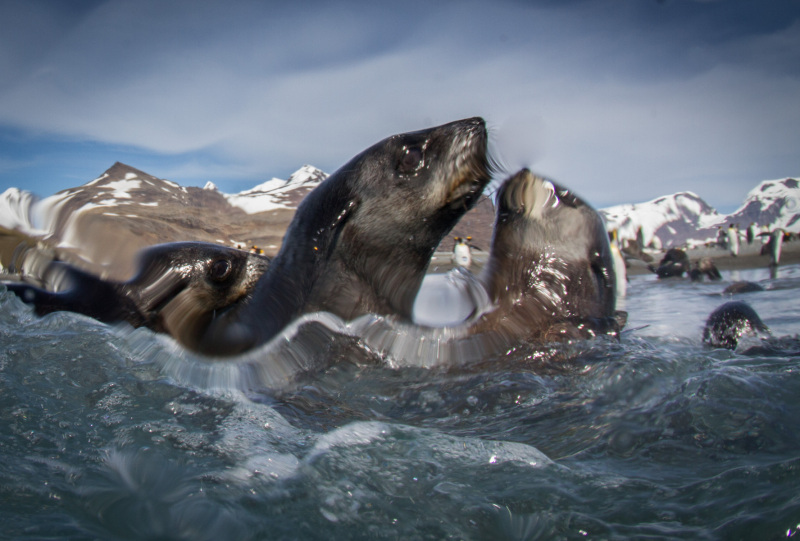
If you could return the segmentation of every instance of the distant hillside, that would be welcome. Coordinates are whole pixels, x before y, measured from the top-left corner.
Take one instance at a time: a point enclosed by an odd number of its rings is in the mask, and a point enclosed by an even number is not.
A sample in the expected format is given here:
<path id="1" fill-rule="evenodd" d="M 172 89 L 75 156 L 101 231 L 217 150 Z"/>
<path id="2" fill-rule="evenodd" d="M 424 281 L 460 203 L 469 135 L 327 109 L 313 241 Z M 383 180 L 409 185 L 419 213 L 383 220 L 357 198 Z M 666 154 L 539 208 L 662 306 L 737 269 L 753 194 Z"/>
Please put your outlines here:
<path id="1" fill-rule="evenodd" d="M 63 257 L 91 270 L 122 278 L 132 269 L 134 255 L 143 247 L 159 243 L 184 240 L 197 240 L 244 247 L 257 246 L 270 255 L 277 253 L 284 233 L 301 200 L 328 175 L 307 164 L 286 179 L 274 179 L 237 194 L 223 194 L 210 182 L 204 188 L 184 187 L 117 162 L 97 179 L 42 199 L 28 192 L 12 188 L 0 195 L 0 227 L 17 231 L 38 240 L 44 245 L 57 250 Z M 483 198 L 442 243 L 442 250 L 452 250 L 452 235 L 472 236 L 476 245 L 489 247 L 495 211 L 489 198 Z"/>
<path id="2" fill-rule="evenodd" d="M 258 246 L 271 255 L 277 253 L 284 233 L 300 201 L 328 175 L 309 165 L 303 166 L 286 180 L 274 178 L 251 189 L 235 194 L 223 194 L 210 182 L 204 188 L 184 187 L 117 162 L 99 177 L 85 184 L 42 199 L 31 193 L 13 187 L 0 195 L 0 227 L 31 237 L 48 249 L 55 249 L 62 257 L 95 271 L 121 277 L 130 271 L 134 255 L 143 247 L 158 243 L 183 240 L 198 240 L 243 247 Z M 800 184 L 793 178 L 762 182 L 749 192 L 742 206 L 729 216 L 721 214 L 692 192 L 680 192 L 643 203 L 619 205 L 600 210 L 610 230 L 617 229 L 621 239 L 635 239 L 640 228 L 645 243 L 662 247 L 699 245 L 714 240 L 718 227 L 737 223 L 742 231 L 751 223 L 770 229 L 780 227 L 793 232 L 800 232 Z M 442 242 L 438 251 L 452 251 L 454 236 L 472 237 L 472 244 L 487 251 L 490 247 L 495 210 L 491 200 L 484 196 Z"/>
<path id="3" fill-rule="evenodd" d="M 727 227 L 731 224 L 738 225 L 742 232 L 753 222 L 758 228 L 772 229 L 779 227 L 791 232 L 800 232 L 800 184 L 794 177 L 778 180 L 763 181 L 748 193 L 742 206 L 730 215 L 721 214 L 692 192 L 681 192 L 643 203 L 620 205 L 599 210 L 606 220 L 609 230 L 617 229 L 621 239 L 635 239 L 640 227 L 646 245 L 654 244 L 664 248 L 687 245 L 691 246 L 703 244 L 715 240 L 718 227 Z"/>

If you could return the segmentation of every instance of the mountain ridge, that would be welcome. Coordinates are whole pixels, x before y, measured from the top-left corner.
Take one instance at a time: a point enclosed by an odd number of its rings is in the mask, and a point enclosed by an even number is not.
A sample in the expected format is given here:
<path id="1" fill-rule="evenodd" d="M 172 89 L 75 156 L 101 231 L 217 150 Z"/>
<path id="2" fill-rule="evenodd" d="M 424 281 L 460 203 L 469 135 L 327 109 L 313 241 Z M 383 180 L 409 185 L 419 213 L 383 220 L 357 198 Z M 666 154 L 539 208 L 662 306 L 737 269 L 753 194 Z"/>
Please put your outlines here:
<path id="1" fill-rule="evenodd" d="M 66 189 L 44 198 L 16 188 L 10 188 L 0 195 L 0 228 L 16 231 L 59 253 L 60 257 L 91 271 L 114 277 L 125 276 L 133 266 L 137 251 L 152 244 L 185 240 L 204 241 L 245 248 L 256 248 L 271 256 L 278 252 L 285 231 L 301 200 L 328 175 L 311 165 L 304 165 L 285 180 L 275 178 L 236 194 L 224 194 L 212 183 L 202 187 L 184 187 L 117 161 L 100 176 L 78 187 Z M 488 248 L 494 217 L 494 208 L 489 199 L 484 196 L 453 231 L 452 235 L 472 237 Z M 453 237 L 446 237 L 439 249 L 452 250 Z"/>
<path id="2" fill-rule="evenodd" d="M 766 229 L 770 231 L 778 227 L 793 233 L 800 233 L 800 184 L 796 178 L 788 177 L 782 179 L 761 181 L 749 191 L 740 207 L 730 214 L 721 214 L 693 192 L 680 192 L 641 203 L 617 205 L 598 210 L 606 221 L 609 230 L 616 229 L 621 239 L 636 239 L 640 227 L 643 244 L 665 249 L 672 247 L 693 247 L 714 242 L 719 228 L 734 225 L 742 232 L 752 224 L 760 230 Z"/>
<path id="3" fill-rule="evenodd" d="M 157 243 L 184 240 L 197 240 L 244 247 L 256 246 L 273 256 L 279 249 L 284 232 L 301 200 L 328 176 L 325 172 L 305 164 L 285 180 L 274 178 L 236 194 L 224 194 L 212 182 L 203 187 L 185 187 L 117 161 L 100 176 L 78 187 L 66 189 L 44 198 L 17 188 L 10 188 L 0 195 L 0 227 L 29 236 L 94 270 L 100 267 L 113 274 L 117 267 L 131 269 L 133 256 L 140 248 Z M 713 242 L 720 227 L 737 224 L 742 232 L 750 223 L 769 229 L 780 227 L 792 232 L 800 232 L 800 182 L 788 176 L 783 179 L 762 181 L 753 188 L 736 211 L 727 215 L 720 213 L 695 193 L 688 191 L 662 196 L 643 203 L 625 204 L 599 209 L 609 230 L 616 229 L 621 240 L 642 238 L 644 245 L 664 249 L 675 246 L 691 247 Z M 484 196 L 441 243 L 439 251 L 452 251 L 453 236 L 472 237 L 472 244 L 485 250 L 490 247 L 495 211 L 491 199 Z"/>

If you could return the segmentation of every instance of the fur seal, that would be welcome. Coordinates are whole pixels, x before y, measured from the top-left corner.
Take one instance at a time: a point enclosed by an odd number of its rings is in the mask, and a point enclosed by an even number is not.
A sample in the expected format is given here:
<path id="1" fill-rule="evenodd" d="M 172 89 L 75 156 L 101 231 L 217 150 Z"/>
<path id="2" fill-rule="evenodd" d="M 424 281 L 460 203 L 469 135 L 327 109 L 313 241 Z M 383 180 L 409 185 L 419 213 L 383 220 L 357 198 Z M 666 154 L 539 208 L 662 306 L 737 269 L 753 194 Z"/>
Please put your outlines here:
<path id="1" fill-rule="evenodd" d="M 329 312 L 347 321 L 364 314 L 389 314 L 410 320 L 414 300 L 435 248 L 463 214 L 474 204 L 491 177 L 487 151 L 487 132 L 484 120 L 476 117 L 424 130 L 391 136 L 363 151 L 327 178 L 302 201 L 284 237 L 281 249 L 247 301 L 239 303 L 213 322 L 202 342 L 201 349 L 213 355 L 237 354 L 269 341 L 300 315 L 320 311 Z"/>
<path id="2" fill-rule="evenodd" d="M 704 277 L 708 277 L 712 281 L 722 280 L 722 275 L 711 258 L 705 257 L 695 262 L 694 267 L 689 272 L 689 274 L 691 281 L 702 281 Z"/>
<path id="3" fill-rule="evenodd" d="M 750 305 L 741 301 L 730 301 L 720 306 L 711 313 L 706 322 L 703 333 L 703 342 L 714 348 L 736 349 L 740 338 L 746 335 L 758 336 L 771 334 L 769 328 L 765 325 L 756 312 Z"/>
<path id="4" fill-rule="evenodd" d="M 609 241 L 602 219 L 596 211 L 569 190 L 523 169 L 505 181 L 499 190 L 493 239 L 486 265 L 477 277 L 462 269 L 456 269 L 449 274 L 466 299 L 473 303 L 470 317 L 459 323 L 445 322 L 443 326 L 415 325 L 387 318 L 374 318 L 361 324 L 355 331 L 369 347 L 404 363 L 427 366 L 484 359 L 522 344 L 536 345 L 592 338 L 601 335 L 617 336 L 625 323 L 626 313 L 616 311 L 616 278 Z M 415 314 L 416 321 L 434 321 L 423 314 Z M 435 305 L 418 298 L 418 307 Z M 437 295 L 437 290 L 423 290 L 422 295 Z"/>
<path id="5" fill-rule="evenodd" d="M 37 314 L 42 315 L 58 311 L 71 311 L 86 315 L 106 323 L 126 322 L 135 327 L 147 327 L 157 332 L 169 334 L 183 345 L 191 349 L 197 349 L 200 340 L 216 311 L 232 304 L 251 293 L 258 279 L 267 269 L 270 260 L 266 257 L 219 245 L 201 242 L 177 242 L 157 245 L 144 249 L 139 255 L 136 275 L 126 282 L 108 281 L 63 262 L 51 260 L 40 279 L 49 289 L 25 283 L 7 282 L 6 287 L 25 302 L 34 306 Z"/>
<path id="6" fill-rule="evenodd" d="M 602 218 L 593 208 L 568 189 L 523 169 L 508 179 L 498 191 L 495 228 L 489 258 L 479 278 L 484 285 L 494 307 L 471 326 L 471 332 L 475 333 L 505 328 L 503 332 L 539 342 L 590 337 L 600 334 L 619 332 L 623 314 L 616 312 L 616 284 L 615 267 L 608 237 Z"/>
<path id="7" fill-rule="evenodd" d="M 689 272 L 690 268 L 690 261 L 685 251 L 678 248 L 670 248 L 665 254 L 659 263 L 658 268 L 649 267 L 651 271 L 657 274 L 660 279 L 675 277 L 682 277 L 684 273 Z"/>
<path id="8" fill-rule="evenodd" d="M 738 281 L 729 285 L 723 290 L 722 295 L 732 295 L 755 292 L 765 291 L 765 288 L 761 285 L 757 283 L 749 281 Z"/>

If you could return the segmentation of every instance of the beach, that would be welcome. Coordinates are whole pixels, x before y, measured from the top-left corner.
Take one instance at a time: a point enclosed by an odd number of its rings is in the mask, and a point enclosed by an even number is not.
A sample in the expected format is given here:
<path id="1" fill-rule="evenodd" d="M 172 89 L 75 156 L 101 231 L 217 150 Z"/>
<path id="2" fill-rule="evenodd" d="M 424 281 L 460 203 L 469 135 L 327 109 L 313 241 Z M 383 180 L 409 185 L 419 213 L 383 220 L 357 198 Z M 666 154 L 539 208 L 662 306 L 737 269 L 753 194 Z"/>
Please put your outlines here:
<path id="1" fill-rule="evenodd" d="M 692 263 L 706 257 L 711 258 L 719 270 L 747 269 L 768 267 L 770 260 L 769 256 L 760 254 L 762 244 L 759 240 L 751 244 L 743 243 L 740 247 L 739 254 L 735 257 L 727 250 L 716 247 L 705 247 L 685 250 Z M 666 251 L 647 250 L 644 252 L 653 258 L 649 263 L 639 259 L 626 256 L 626 268 L 629 275 L 647 274 L 651 272 L 647 265 L 657 266 Z M 785 265 L 800 263 L 800 241 L 789 241 L 783 243 L 780 264 Z M 444 273 L 453 268 L 450 252 L 436 252 L 432 258 L 428 273 Z M 483 267 L 489 255 L 487 251 L 472 250 L 472 264 L 469 269 L 474 273 L 478 273 Z"/>

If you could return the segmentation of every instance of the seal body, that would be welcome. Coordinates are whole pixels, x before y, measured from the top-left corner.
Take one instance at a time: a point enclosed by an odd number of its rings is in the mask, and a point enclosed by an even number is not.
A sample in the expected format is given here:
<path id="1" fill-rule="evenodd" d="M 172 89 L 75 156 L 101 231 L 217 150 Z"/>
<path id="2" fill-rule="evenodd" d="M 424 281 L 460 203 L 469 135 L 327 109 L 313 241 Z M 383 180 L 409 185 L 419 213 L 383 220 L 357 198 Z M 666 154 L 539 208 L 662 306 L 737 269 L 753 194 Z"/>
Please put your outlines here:
<path id="1" fill-rule="evenodd" d="M 444 236 L 476 201 L 491 176 L 486 153 L 487 133 L 483 119 L 472 118 L 425 130 L 392 136 L 363 151 L 327 178 L 303 200 L 284 237 L 281 249 L 258 284 L 252 298 L 238 304 L 214 322 L 204 342 L 206 349 L 217 354 L 236 354 L 268 341 L 303 313 L 325 311 L 347 320 L 366 313 L 395 315 L 410 319 L 414 300 L 434 250 Z"/>
<path id="2" fill-rule="evenodd" d="M 689 272 L 690 279 L 693 281 L 702 281 L 704 276 L 713 281 L 721 280 L 723 277 L 711 258 L 705 257 L 695 262 L 694 267 Z"/>
<path id="3" fill-rule="evenodd" d="M 749 335 L 754 336 L 769 335 L 770 331 L 750 305 L 741 301 L 730 301 L 720 306 L 712 312 L 706 322 L 703 333 L 703 342 L 712 347 L 718 348 L 735 349 L 743 336 Z"/>
<path id="4" fill-rule="evenodd" d="M 266 257 L 211 243 L 195 242 L 178 242 L 152 246 L 140 252 L 136 273 L 129 281 L 120 282 L 105 280 L 63 262 L 51 261 L 45 270 L 42 281 L 48 288 L 22 283 L 7 282 L 6 287 L 25 302 L 33 305 L 37 314 L 42 315 L 58 311 L 69 311 L 83 314 L 106 323 L 126 322 L 135 327 L 146 327 L 158 332 L 169 334 L 184 346 L 197 350 L 202 336 L 217 311 L 233 304 L 252 293 L 258 278 L 268 269 L 269 261 Z"/>
<path id="5" fill-rule="evenodd" d="M 761 285 L 757 283 L 749 281 L 738 281 L 731 284 L 724 289 L 722 293 L 724 295 L 732 295 L 765 291 L 765 288 Z"/>
<path id="6" fill-rule="evenodd" d="M 657 274 L 659 278 L 683 277 L 683 274 L 690 271 L 690 261 L 685 251 L 678 248 L 670 248 L 665 254 L 656 268 L 650 267 L 651 270 Z"/>
<path id="7" fill-rule="evenodd" d="M 471 333 L 491 332 L 543 342 L 586 337 L 619 331 L 624 315 L 616 312 L 616 273 L 608 236 L 601 217 L 594 209 L 565 187 L 537 176 L 525 168 L 510 178 L 501 186 L 497 198 L 498 207 L 490 256 L 479 278 L 484 285 L 494 307 L 471 326 Z"/>
<path id="8" fill-rule="evenodd" d="M 482 361 L 520 346 L 539 346 L 550 343 L 589 339 L 602 335 L 617 337 L 628 315 L 616 310 L 616 279 L 608 235 L 600 215 L 572 192 L 525 169 L 505 181 L 499 190 L 493 237 L 487 263 L 477 277 L 460 267 L 434 281 L 429 275 L 430 286 L 421 292 L 430 297 L 417 299 L 416 325 L 390 318 L 363 318 L 352 327 L 363 343 L 401 365 L 430 366 L 452 365 Z M 441 304 L 437 299 L 452 297 L 437 293 L 436 286 L 449 284 L 452 294 L 459 298 L 458 310 L 437 312 L 430 308 Z M 452 316 L 469 312 L 469 316 L 455 323 Z M 464 310 L 463 303 L 471 304 L 472 310 Z"/>

